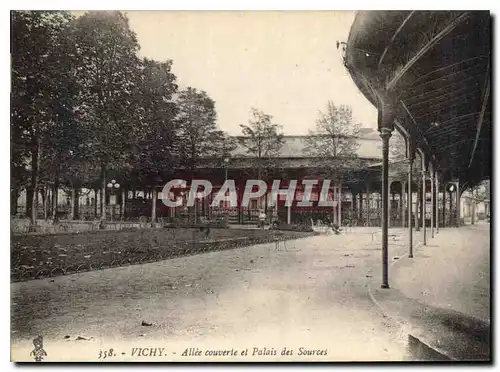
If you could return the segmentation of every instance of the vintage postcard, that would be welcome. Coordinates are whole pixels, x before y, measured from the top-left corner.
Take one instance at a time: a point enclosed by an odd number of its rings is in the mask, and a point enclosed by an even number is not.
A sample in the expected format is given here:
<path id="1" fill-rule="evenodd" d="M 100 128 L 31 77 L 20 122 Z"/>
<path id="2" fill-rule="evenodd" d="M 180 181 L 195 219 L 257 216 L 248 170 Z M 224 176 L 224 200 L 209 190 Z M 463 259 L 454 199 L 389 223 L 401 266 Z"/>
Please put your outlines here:
<path id="1" fill-rule="evenodd" d="M 11 360 L 15 362 L 304 362 L 491 361 L 490 309 L 491 121 L 491 12 L 487 11 L 30 11 L 11 11 L 11 258 Z"/>

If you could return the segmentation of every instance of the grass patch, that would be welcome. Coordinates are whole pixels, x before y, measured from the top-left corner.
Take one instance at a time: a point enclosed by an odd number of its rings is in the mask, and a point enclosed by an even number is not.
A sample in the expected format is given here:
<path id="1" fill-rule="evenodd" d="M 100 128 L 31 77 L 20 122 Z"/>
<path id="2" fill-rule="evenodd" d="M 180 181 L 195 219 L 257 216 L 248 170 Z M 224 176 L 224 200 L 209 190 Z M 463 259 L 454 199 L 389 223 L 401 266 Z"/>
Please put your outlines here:
<path id="1" fill-rule="evenodd" d="M 306 233 L 290 231 L 281 232 L 266 230 L 232 229 L 211 229 L 209 234 L 196 228 L 167 228 L 163 229 L 154 229 L 111 231 L 97 231 L 93 232 L 41 235 L 19 235 L 11 236 L 11 280 L 16 281 L 63 275 L 79 272 L 163 260 L 181 256 L 234 248 L 273 241 L 278 237 L 282 239 L 294 239 L 312 235 Z"/>

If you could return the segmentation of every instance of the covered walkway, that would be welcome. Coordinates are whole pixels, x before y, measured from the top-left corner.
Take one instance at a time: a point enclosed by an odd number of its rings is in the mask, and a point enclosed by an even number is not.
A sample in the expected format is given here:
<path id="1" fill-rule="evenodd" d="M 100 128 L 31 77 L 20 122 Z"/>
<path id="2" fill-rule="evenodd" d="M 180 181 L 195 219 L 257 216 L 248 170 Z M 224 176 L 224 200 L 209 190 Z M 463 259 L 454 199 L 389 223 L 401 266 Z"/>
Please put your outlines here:
<path id="1" fill-rule="evenodd" d="M 345 64 L 355 82 L 361 91 L 378 109 L 378 127 L 383 144 L 382 149 L 382 243 L 383 259 L 382 288 L 389 288 L 388 261 L 389 196 L 390 188 L 388 156 L 391 136 L 395 129 L 406 138 L 407 186 L 407 195 L 413 195 L 414 165 L 417 160 L 420 164 L 420 174 L 418 180 L 422 203 L 422 216 L 428 216 L 430 229 L 426 228 L 426 218 L 421 218 L 424 245 L 439 231 L 440 215 L 439 204 L 445 203 L 448 193 L 450 206 L 454 205 L 456 215 L 448 221 L 458 227 L 460 223 L 460 194 L 468 187 L 473 187 L 483 180 L 490 178 L 491 141 L 490 54 L 490 15 L 488 11 L 363 11 L 357 13 L 346 44 L 342 43 Z M 407 212 L 410 221 L 412 214 L 412 204 L 409 198 Z M 409 257 L 413 257 L 413 247 L 409 239 Z M 412 234 L 411 223 L 407 230 Z"/>
<path id="2" fill-rule="evenodd" d="M 488 360 L 491 356 L 490 322 L 491 318 L 490 297 L 490 246 L 489 225 L 484 222 L 474 225 L 467 225 L 458 230 L 451 228 L 443 229 L 432 243 L 418 249 L 413 260 L 403 257 L 391 267 L 393 291 L 388 291 L 374 286 L 370 291 L 386 315 L 404 324 L 410 337 L 435 350 L 447 359 L 464 360 Z"/>

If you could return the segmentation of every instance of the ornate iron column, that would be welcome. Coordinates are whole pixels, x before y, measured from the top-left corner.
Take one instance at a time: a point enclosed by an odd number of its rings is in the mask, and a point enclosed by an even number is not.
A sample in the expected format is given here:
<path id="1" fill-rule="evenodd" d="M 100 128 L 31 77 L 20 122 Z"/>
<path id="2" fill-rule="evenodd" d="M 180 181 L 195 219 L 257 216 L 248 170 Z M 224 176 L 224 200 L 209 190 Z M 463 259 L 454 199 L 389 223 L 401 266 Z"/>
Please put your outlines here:
<path id="1" fill-rule="evenodd" d="M 417 182 L 416 199 L 415 221 L 415 231 L 420 231 L 420 227 L 421 223 L 420 221 L 421 213 L 422 207 L 421 209 L 422 203 L 421 204 L 422 194 L 422 183 L 419 178 Z M 420 174 L 421 176 L 421 171 Z M 420 212 L 420 217 L 419 215 Z"/>
<path id="2" fill-rule="evenodd" d="M 392 134 L 392 129 L 385 127 L 379 129 L 382 140 L 382 154 L 383 158 L 382 173 L 382 263 L 383 267 L 382 274 L 382 288 L 389 288 L 388 277 L 388 231 L 389 209 L 389 186 L 388 172 L 389 164 L 388 160 L 389 146 L 389 140 Z"/>
<path id="3" fill-rule="evenodd" d="M 370 191 L 369 184 L 367 184 L 366 187 L 366 204 L 367 206 L 366 219 L 369 224 L 370 221 L 370 201 L 371 203 Z"/>
<path id="4" fill-rule="evenodd" d="M 392 221 L 391 214 L 392 209 L 391 190 L 391 186 L 393 182 L 394 181 L 390 178 L 388 178 L 387 197 L 388 215 L 388 228 L 392 227 L 391 226 L 391 219 Z"/>
<path id="5" fill-rule="evenodd" d="M 436 170 L 435 179 L 436 186 L 435 184 L 436 194 L 435 212 L 436 218 L 436 234 L 440 233 L 439 232 L 439 179 L 437 171 Z"/>
<path id="6" fill-rule="evenodd" d="M 460 225 L 460 185 L 459 181 L 456 181 L 456 227 L 458 228 Z"/>
<path id="7" fill-rule="evenodd" d="M 400 204 L 401 224 L 403 225 L 400 227 L 404 228 L 406 227 L 405 224 L 405 203 L 406 199 L 405 195 L 406 191 L 406 181 L 402 179 L 401 184 Z"/>
<path id="8" fill-rule="evenodd" d="M 413 205 L 412 200 L 412 184 L 413 158 L 413 153 L 410 152 L 408 162 L 408 231 L 409 239 L 408 243 L 409 247 L 409 253 L 408 257 L 413 259 L 413 239 L 412 234 L 413 230 L 412 228 L 413 218 L 413 213 L 412 209 Z"/>
<path id="9" fill-rule="evenodd" d="M 430 173 L 431 193 L 431 238 L 434 238 L 434 224 L 435 218 L 434 214 L 435 210 L 434 205 L 434 170 L 432 166 L 430 168 Z"/>
<path id="10" fill-rule="evenodd" d="M 423 239 L 423 244 L 425 247 L 426 243 L 426 190 L 426 171 L 425 156 L 422 152 L 421 154 L 422 162 L 422 212 L 421 210 L 422 216 L 421 215 L 422 219 Z"/>
<path id="11" fill-rule="evenodd" d="M 445 227 L 447 226 L 446 221 L 446 183 L 443 182 L 442 189 L 442 197 L 443 195 L 442 202 L 442 206 L 443 210 L 442 213 L 443 223 L 443 227 Z"/>

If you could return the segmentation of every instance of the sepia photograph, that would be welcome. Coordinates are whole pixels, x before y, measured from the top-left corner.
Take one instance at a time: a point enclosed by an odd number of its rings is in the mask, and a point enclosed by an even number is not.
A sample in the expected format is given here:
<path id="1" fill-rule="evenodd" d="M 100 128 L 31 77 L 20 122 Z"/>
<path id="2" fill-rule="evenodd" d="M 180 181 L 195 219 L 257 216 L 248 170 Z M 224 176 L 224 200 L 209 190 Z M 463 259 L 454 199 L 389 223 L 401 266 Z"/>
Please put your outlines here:
<path id="1" fill-rule="evenodd" d="M 219 362 L 393 362 L 492 363 L 491 290 L 492 68 L 492 16 L 488 10 L 241 11 L 161 10 L 10 10 L 10 362 Z"/>

